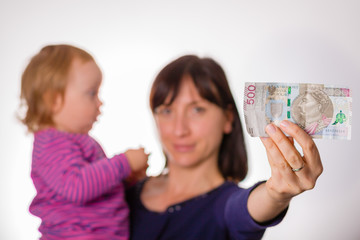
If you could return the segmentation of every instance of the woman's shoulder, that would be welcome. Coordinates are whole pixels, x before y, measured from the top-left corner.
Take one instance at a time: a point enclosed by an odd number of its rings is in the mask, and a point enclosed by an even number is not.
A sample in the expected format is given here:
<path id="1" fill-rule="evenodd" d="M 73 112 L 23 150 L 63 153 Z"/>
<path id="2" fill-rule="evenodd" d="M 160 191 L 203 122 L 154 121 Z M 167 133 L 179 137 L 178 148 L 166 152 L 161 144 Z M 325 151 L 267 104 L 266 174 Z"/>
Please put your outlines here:
<path id="1" fill-rule="evenodd" d="M 161 175 L 157 176 L 152 176 L 145 179 L 139 184 L 140 189 L 141 187 L 141 192 L 144 197 L 149 197 L 160 194 L 160 193 L 164 191 L 165 183 L 166 185 L 166 180 L 164 175 Z"/>
<path id="2" fill-rule="evenodd" d="M 161 176 L 148 176 L 141 180 L 140 180 L 135 184 L 131 186 L 128 190 L 129 194 L 133 194 L 140 195 L 140 193 L 143 194 L 150 194 L 148 195 L 154 194 L 155 191 L 159 191 L 164 185 L 164 181 L 162 180 Z"/>
<path id="3" fill-rule="evenodd" d="M 161 187 L 161 180 L 157 177 L 147 177 L 139 181 L 126 190 L 126 199 L 131 209 L 132 208 L 145 208 L 142 203 L 141 199 L 140 199 L 144 194 L 150 196 L 155 194 L 154 191 L 156 191 L 157 187 Z"/>

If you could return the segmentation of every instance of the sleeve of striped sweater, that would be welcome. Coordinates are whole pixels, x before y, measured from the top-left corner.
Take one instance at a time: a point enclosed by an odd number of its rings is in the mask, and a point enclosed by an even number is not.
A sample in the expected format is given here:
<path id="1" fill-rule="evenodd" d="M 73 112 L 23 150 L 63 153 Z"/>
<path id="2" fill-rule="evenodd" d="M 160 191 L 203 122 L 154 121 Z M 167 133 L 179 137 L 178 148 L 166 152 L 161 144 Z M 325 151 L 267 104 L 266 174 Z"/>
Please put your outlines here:
<path id="1" fill-rule="evenodd" d="M 65 137 L 50 138 L 35 140 L 34 147 L 32 170 L 50 190 L 68 200 L 78 204 L 83 204 L 92 200 L 110 191 L 116 187 L 123 184 L 122 182 L 130 173 L 130 166 L 124 154 L 115 155 L 113 158 L 107 158 L 98 144 L 90 137 L 80 140 L 79 144 Z"/>

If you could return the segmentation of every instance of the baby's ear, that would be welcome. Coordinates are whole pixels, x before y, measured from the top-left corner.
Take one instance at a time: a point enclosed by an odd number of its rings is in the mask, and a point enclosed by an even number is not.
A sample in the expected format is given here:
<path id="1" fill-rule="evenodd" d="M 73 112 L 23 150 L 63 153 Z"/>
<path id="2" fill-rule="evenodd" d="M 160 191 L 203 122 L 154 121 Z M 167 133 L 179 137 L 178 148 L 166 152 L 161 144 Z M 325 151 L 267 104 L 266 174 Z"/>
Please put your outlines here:
<path id="1" fill-rule="evenodd" d="M 49 91 L 44 94 L 43 99 L 45 103 L 47 108 L 53 113 L 54 113 L 58 112 L 61 108 L 63 103 L 63 98 L 60 93 L 54 93 L 50 91 Z"/>
<path id="2" fill-rule="evenodd" d="M 52 109 L 53 113 L 57 113 L 62 108 L 63 102 L 63 96 L 61 94 L 57 93 L 53 98 L 54 98 Z"/>

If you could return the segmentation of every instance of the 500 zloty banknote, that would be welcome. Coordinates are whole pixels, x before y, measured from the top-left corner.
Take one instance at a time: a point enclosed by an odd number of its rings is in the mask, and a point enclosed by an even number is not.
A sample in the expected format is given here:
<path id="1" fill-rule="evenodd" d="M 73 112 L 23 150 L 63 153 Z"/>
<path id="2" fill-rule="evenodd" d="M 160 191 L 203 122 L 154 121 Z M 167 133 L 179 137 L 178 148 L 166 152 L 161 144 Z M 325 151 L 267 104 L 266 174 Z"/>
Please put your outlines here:
<path id="1" fill-rule="evenodd" d="M 266 124 L 273 123 L 277 125 L 282 121 L 286 119 L 295 123 L 298 125 L 314 138 L 335 139 L 351 139 L 352 101 L 350 88 L 319 84 L 277 83 L 245 82 L 244 101 L 244 111 L 246 127 L 249 134 L 254 137 L 264 137 L 268 136 L 265 131 Z"/>

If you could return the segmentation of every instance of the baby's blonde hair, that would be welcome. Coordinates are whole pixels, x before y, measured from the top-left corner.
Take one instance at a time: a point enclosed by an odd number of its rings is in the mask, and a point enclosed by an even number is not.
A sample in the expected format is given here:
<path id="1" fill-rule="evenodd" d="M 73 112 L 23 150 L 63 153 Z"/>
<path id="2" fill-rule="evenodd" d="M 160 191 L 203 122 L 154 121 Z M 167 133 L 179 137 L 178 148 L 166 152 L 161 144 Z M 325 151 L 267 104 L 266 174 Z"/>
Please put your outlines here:
<path id="1" fill-rule="evenodd" d="M 45 126 L 53 126 L 52 113 L 52 107 L 58 94 L 63 98 L 73 60 L 76 58 L 83 62 L 94 61 L 93 57 L 85 51 L 79 48 L 69 45 L 61 44 L 63 45 L 49 45 L 42 48 L 39 53 L 32 57 L 30 62 L 25 69 L 22 75 L 21 84 L 21 93 L 20 97 L 21 101 L 21 108 L 26 107 L 26 113 L 20 119 L 27 127 L 29 132 L 35 132 Z"/>

